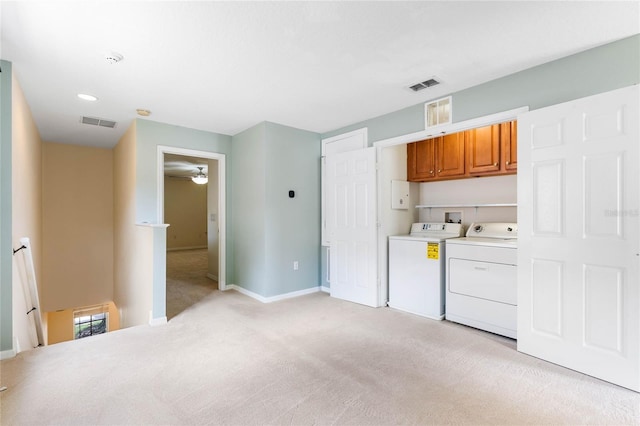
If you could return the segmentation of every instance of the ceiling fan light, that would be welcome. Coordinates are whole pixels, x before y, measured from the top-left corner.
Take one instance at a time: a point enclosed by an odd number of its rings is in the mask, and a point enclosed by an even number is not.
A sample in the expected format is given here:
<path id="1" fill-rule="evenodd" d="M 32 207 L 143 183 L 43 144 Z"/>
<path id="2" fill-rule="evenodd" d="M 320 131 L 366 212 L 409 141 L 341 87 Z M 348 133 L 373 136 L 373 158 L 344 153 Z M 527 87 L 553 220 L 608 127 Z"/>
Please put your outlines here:
<path id="1" fill-rule="evenodd" d="M 200 185 L 205 184 L 208 182 L 208 177 L 202 172 L 203 167 L 196 167 L 199 169 L 198 173 L 194 176 L 192 177 L 192 181 L 195 183 Z"/>
<path id="2" fill-rule="evenodd" d="M 199 175 L 192 177 L 192 181 L 197 184 L 201 184 L 199 185 L 205 184 L 208 182 L 208 178 L 204 175 Z"/>

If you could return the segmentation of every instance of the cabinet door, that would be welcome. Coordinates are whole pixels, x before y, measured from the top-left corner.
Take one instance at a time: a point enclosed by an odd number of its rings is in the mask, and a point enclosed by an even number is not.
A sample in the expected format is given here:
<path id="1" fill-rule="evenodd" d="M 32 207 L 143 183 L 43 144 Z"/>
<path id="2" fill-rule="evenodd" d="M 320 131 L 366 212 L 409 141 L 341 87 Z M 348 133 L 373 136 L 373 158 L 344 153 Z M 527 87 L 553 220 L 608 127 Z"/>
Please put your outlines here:
<path id="1" fill-rule="evenodd" d="M 460 132 L 439 137 L 433 140 L 437 143 L 437 176 L 442 177 L 461 176 L 465 174 L 465 149 L 464 132 Z"/>
<path id="2" fill-rule="evenodd" d="M 432 139 L 413 143 L 407 145 L 407 159 L 408 163 L 407 172 L 409 181 L 422 181 L 436 177 L 435 176 L 435 141 Z"/>
<path id="3" fill-rule="evenodd" d="M 512 172 L 517 170 L 517 121 L 512 121 L 501 124 L 501 140 L 503 160 L 504 168 L 505 172 Z"/>
<path id="4" fill-rule="evenodd" d="M 467 137 L 468 153 L 468 170 L 470 174 L 479 174 L 500 172 L 500 125 L 492 125 L 470 130 L 464 133 Z"/>

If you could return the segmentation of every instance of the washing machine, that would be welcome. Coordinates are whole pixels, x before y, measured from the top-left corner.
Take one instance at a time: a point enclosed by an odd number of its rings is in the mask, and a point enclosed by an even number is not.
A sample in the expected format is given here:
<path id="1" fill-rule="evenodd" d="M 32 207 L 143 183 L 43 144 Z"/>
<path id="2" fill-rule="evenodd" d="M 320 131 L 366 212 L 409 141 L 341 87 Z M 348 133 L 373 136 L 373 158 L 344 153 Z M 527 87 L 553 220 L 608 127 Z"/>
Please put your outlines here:
<path id="1" fill-rule="evenodd" d="M 446 301 L 446 319 L 511 338 L 517 338 L 517 223 L 492 222 L 494 223 L 473 223 L 467 231 L 466 237 L 446 241 L 447 280 Z"/>
<path id="2" fill-rule="evenodd" d="M 454 223 L 415 223 L 411 225 L 410 235 L 389 236 L 389 307 L 436 320 L 444 320 L 445 308 L 445 241 L 451 238 L 461 237 L 464 232 L 462 225 Z"/>

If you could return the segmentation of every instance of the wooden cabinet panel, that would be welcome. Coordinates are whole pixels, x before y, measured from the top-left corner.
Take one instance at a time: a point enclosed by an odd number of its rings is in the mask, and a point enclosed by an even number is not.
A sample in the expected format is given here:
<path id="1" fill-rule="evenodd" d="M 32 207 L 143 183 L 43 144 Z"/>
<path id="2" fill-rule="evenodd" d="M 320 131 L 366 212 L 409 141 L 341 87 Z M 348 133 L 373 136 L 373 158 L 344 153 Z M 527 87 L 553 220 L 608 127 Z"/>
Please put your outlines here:
<path id="1" fill-rule="evenodd" d="M 407 145 L 408 171 L 408 180 L 411 181 L 425 181 L 423 180 L 434 178 L 436 169 L 435 160 L 435 143 L 433 139 L 412 143 Z"/>
<path id="2" fill-rule="evenodd" d="M 435 170 L 436 166 L 435 161 L 435 144 L 433 139 L 422 141 L 417 143 L 416 150 L 416 157 L 422 160 L 416 163 L 416 175 L 424 179 L 433 178 L 435 175 Z"/>
<path id="3" fill-rule="evenodd" d="M 500 135 L 501 137 L 500 125 L 492 125 L 466 131 L 465 134 L 467 141 L 467 147 L 468 169 L 469 174 L 479 174 L 499 172 L 501 167 L 500 151 L 501 145 Z"/>
<path id="4" fill-rule="evenodd" d="M 501 133 L 502 153 L 504 168 L 505 172 L 513 172 L 517 170 L 517 120 L 505 123 L 501 123 Z"/>
<path id="5" fill-rule="evenodd" d="M 437 176 L 442 177 L 461 176 L 465 174 L 465 149 L 464 132 L 450 134 L 437 138 Z"/>
<path id="6" fill-rule="evenodd" d="M 517 172 L 517 121 L 512 121 L 447 135 L 413 143 L 407 144 L 407 180 L 421 182 L 436 180 L 455 179 L 467 177 L 490 176 L 506 174 L 512 174 Z"/>

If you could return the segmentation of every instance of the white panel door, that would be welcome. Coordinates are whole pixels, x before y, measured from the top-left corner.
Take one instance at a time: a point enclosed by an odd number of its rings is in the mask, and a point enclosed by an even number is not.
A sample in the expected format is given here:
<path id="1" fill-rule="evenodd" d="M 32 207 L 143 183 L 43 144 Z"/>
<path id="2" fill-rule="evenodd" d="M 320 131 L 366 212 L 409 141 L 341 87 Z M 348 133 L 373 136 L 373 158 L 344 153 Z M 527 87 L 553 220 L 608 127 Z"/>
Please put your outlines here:
<path id="1" fill-rule="evenodd" d="M 372 147 L 360 150 L 331 154 L 326 157 L 327 197 L 327 231 L 330 243 L 330 294 L 334 297 L 374 307 L 378 307 L 377 260 L 376 188 L 376 149 Z"/>
<path id="2" fill-rule="evenodd" d="M 639 89 L 634 86 L 530 112 L 518 118 L 518 213 L 519 231 L 518 254 L 518 350 L 636 391 L 640 391 L 640 218 Z"/>
<path id="3" fill-rule="evenodd" d="M 326 162 L 325 157 L 333 154 L 366 148 L 368 143 L 368 133 L 367 128 L 363 128 L 357 130 L 322 140 L 321 184 L 321 218 L 322 220 L 321 235 L 322 246 L 330 246 L 327 230 L 326 194 L 326 171 L 325 173 Z"/>

